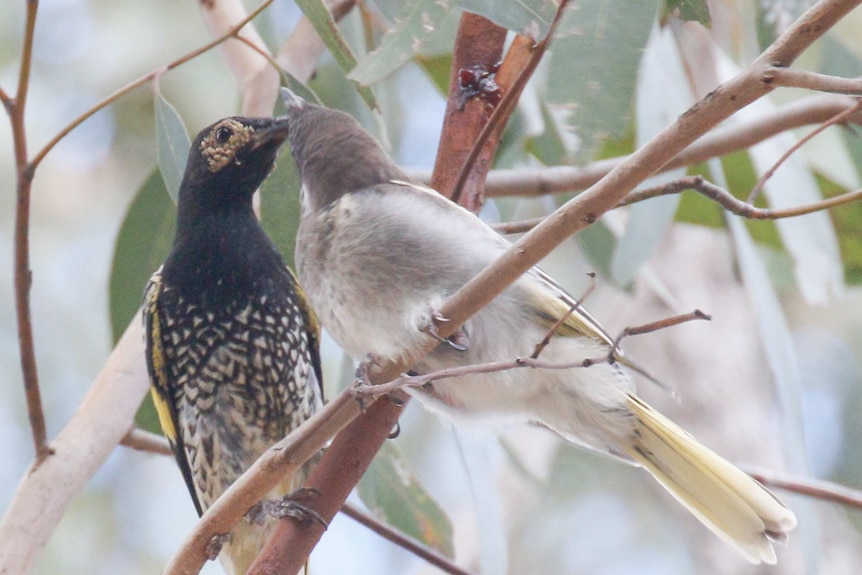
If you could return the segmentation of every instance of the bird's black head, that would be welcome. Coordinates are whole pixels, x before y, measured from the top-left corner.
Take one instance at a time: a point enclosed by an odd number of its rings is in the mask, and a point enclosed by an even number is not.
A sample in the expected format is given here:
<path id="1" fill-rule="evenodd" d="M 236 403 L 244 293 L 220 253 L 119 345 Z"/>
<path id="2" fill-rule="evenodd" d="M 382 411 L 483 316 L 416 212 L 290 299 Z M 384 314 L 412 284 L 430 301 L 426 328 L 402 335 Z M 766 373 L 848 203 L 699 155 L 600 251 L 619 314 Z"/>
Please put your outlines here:
<path id="1" fill-rule="evenodd" d="M 287 109 L 287 117 L 290 124 L 290 147 L 298 165 L 304 189 L 305 202 L 312 210 L 319 211 L 324 209 L 343 195 L 393 180 L 408 180 L 407 176 L 390 158 L 374 138 L 352 117 L 346 113 L 309 103 L 286 88 L 281 88 L 281 95 Z"/>
<path id="2" fill-rule="evenodd" d="M 192 143 L 180 192 L 180 206 L 191 202 L 200 209 L 228 207 L 237 203 L 250 205 L 252 195 L 272 169 L 279 148 L 288 136 L 288 122 L 286 118 L 257 118 L 231 117 L 219 121 L 204 129 Z"/>

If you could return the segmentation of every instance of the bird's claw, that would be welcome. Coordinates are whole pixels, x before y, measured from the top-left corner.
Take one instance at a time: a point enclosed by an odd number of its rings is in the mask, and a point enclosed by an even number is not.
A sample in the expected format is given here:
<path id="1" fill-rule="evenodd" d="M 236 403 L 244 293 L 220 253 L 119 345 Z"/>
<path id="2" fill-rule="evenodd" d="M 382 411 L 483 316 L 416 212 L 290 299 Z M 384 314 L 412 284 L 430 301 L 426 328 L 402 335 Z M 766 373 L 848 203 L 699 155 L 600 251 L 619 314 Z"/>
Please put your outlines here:
<path id="1" fill-rule="evenodd" d="M 224 545 L 231 540 L 232 536 L 229 532 L 225 534 L 219 534 L 215 535 L 210 539 L 205 548 L 205 552 L 208 560 L 213 561 L 218 557 Z"/>
<path id="2" fill-rule="evenodd" d="M 260 525 L 269 517 L 280 519 L 290 517 L 296 520 L 301 524 L 305 526 L 315 522 L 321 525 L 324 529 L 328 528 L 328 523 L 315 511 L 300 502 L 302 500 L 317 496 L 321 493 L 317 489 L 304 487 L 296 490 L 280 499 L 272 499 L 262 500 L 250 509 L 246 516 L 249 522 Z"/>
<path id="3" fill-rule="evenodd" d="M 444 323 L 451 320 L 443 316 L 439 312 L 435 311 L 431 313 L 431 320 L 423 330 L 433 338 L 440 342 L 446 344 L 453 349 L 462 352 L 469 350 L 469 338 L 464 330 L 460 329 L 456 332 L 447 338 L 440 337 L 437 325 L 439 323 Z"/>

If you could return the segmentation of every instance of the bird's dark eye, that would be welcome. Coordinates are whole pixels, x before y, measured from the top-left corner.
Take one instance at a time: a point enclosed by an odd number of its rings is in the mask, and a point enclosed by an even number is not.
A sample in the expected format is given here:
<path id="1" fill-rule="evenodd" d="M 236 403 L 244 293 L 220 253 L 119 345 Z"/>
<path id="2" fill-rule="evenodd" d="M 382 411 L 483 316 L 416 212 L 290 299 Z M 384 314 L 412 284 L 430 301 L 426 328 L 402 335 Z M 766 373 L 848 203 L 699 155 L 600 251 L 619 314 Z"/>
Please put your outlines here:
<path id="1" fill-rule="evenodd" d="M 226 127 L 218 127 L 215 132 L 215 137 L 218 142 L 223 143 L 227 142 L 233 134 L 233 132 L 230 128 Z"/>

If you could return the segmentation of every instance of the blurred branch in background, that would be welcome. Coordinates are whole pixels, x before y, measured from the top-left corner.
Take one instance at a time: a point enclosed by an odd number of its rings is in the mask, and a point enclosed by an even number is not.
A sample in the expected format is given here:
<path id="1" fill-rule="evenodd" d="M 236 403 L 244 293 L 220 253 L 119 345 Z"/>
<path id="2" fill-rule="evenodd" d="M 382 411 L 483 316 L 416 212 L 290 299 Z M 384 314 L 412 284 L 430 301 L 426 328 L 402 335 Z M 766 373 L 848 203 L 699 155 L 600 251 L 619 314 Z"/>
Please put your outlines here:
<path id="1" fill-rule="evenodd" d="M 14 144 L 16 176 L 16 198 L 14 249 L 14 270 L 15 304 L 17 323 L 20 361 L 37 466 L 50 452 L 47 443 L 47 434 L 38 376 L 30 299 L 32 280 L 32 272 L 30 268 L 30 214 L 31 188 L 33 173 L 28 164 L 27 140 L 25 115 L 32 61 L 33 46 L 38 2 L 34 1 L 27 4 L 25 31 L 19 70 L 18 83 L 14 99 L 3 93 L 3 101 L 11 123 Z"/>
<path id="2" fill-rule="evenodd" d="M 742 122 L 732 126 L 722 127 L 703 135 L 660 169 L 659 173 L 695 164 L 755 145 L 785 131 L 804 126 L 826 122 L 856 105 L 855 99 L 839 96 L 825 95 L 804 99 L 784 106 L 755 120 Z M 489 174 L 485 190 L 487 198 L 508 196 L 525 197 L 577 192 L 592 186 L 628 157 L 624 157 L 599 160 L 582 166 L 547 166 L 540 168 L 492 170 Z M 422 182 L 430 183 L 430 173 L 422 170 L 408 170 L 409 175 Z M 862 124 L 862 115 L 857 111 L 845 120 L 856 125 Z"/>

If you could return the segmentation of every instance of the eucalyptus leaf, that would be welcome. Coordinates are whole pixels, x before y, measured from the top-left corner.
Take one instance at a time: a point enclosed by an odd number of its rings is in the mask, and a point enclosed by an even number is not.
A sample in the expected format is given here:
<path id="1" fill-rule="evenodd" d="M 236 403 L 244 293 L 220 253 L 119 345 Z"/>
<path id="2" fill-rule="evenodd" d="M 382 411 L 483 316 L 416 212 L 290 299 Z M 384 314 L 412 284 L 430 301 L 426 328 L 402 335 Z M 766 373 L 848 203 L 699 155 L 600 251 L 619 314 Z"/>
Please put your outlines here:
<path id="1" fill-rule="evenodd" d="M 350 78 L 364 85 L 369 85 L 386 77 L 418 56 L 439 56 L 439 38 L 448 39 L 449 33 L 457 24 L 450 20 L 465 10 L 482 16 L 502 27 L 531 37 L 538 41 L 544 37 L 556 12 L 556 4 L 551 0 L 523 0 L 502 2 L 491 0 L 414 0 L 406 3 L 376 2 L 386 14 L 397 13 L 392 29 L 386 34 L 377 49 L 363 57 L 356 68 L 349 74 Z M 453 41 L 449 40 L 445 45 L 451 47 Z"/>
<path id="2" fill-rule="evenodd" d="M 190 147 L 190 138 L 182 119 L 176 110 L 162 95 L 156 87 L 155 92 L 155 111 L 158 165 L 170 197 L 176 202 L 183 177 Z"/>
<path id="3" fill-rule="evenodd" d="M 358 485 L 358 494 L 365 505 L 378 517 L 393 527 L 437 550 L 448 557 L 454 557 L 454 547 L 451 521 L 439 505 L 430 497 L 412 471 L 403 455 L 393 442 L 385 442 Z"/>
<path id="4" fill-rule="evenodd" d="M 171 248 L 176 221 L 176 206 L 171 200 L 159 171 L 154 169 L 139 189 L 123 221 L 115 244 L 109 283 L 109 309 L 114 344 L 117 342 L 141 305 L 145 286 L 150 276 L 165 260 Z M 161 432 L 155 410 L 148 396 L 139 410 L 135 420 L 138 426 L 153 432 Z"/>
<path id="5" fill-rule="evenodd" d="M 694 97 L 688 86 L 688 79 L 680 57 L 672 28 L 655 27 L 643 56 L 637 91 L 637 128 L 636 139 L 638 147 L 644 145 L 694 103 Z M 625 231 L 618 243 L 610 266 L 612 278 L 620 285 L 627 286 L 632 282 L 641 266 L 647 261 L 663 238 L 668 227 L 672 221 L 679 202 L 679 194 L 654 198 L 631 206 Z M 677 169 L 654 176 L 643 183 L 643 187 L 657 186 L 685 175 L 684 169 Z"/>
<path id="6" fill-rule="evenodd" d="M 547 74 L 547 102 L 569 112 L 568 125 L 581 140 L 582 153 L 586 158 L 603 139 L 621 137 L 629 121 L 639 64 L 658 10 L 655 2 L 621 2 L 614 0 L 584 0 L 573 4 L 561 21 L 557 35 L 552 45 Z"/>
<path id="7" fill-rule="evenodd" d="M 288 266 L 293 270 L 296 235 L 299 223 L 300 209 L 299 193 L 300 181 L 297 167 L 289 150 L 286 145 L 281 151 L 278 157 L 275 168 L 262 185 L 259 192 L 261 201 L 261 221 L 263 228 L 282 254 Z"/>
<path id="8" fill-rule="evenodd" d="M 322 0 L 297 0 L 297 4 L 313 26 L 318 34 L 325 44 L 344 73 L 348 73 L 356 67 L 357 61 L 356 57 L 342 35 L 332 15 Z M 357 84 L 357 89 L 369 108 L 373 110 L 381 110 L 371 89 Z"/>

